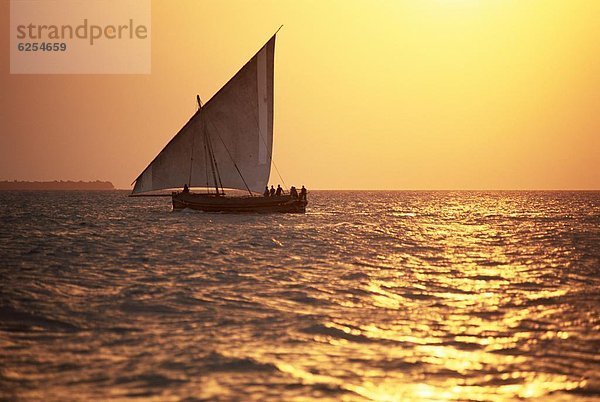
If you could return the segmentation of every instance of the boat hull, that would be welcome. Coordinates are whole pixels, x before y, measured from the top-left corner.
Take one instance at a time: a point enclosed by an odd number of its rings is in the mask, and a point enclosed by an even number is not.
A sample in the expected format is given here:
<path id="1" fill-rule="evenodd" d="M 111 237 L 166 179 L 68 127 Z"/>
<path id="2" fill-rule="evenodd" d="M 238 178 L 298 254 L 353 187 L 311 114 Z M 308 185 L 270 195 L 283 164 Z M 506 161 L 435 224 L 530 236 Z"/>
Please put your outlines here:
<path id="1" fill-rule="evenodd" d="M 198 194 L 178 192 L 172 194 L 173 210 L 182 210 L 187 208 L 207 212 L 230 213 L 305 213 L 307 201 L 292 197 L 288 195 L 271 197 L 237 197 L 217 196 L 209 194 Z"/>

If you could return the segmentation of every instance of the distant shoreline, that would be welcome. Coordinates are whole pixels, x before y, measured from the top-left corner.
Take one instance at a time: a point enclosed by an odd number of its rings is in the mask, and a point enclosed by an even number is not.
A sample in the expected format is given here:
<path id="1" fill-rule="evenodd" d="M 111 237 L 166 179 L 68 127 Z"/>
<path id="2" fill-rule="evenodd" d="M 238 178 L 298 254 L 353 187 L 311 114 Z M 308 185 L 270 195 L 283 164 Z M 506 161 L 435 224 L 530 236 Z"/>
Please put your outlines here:
<path id="1" fill-rule="evenodd" d="M 5 191 L 16 190 L 115 190 L 114 185 L 108 181 L 30 181 L 18 181 L 0 181 L 0 191 L 5 190 Z"/>

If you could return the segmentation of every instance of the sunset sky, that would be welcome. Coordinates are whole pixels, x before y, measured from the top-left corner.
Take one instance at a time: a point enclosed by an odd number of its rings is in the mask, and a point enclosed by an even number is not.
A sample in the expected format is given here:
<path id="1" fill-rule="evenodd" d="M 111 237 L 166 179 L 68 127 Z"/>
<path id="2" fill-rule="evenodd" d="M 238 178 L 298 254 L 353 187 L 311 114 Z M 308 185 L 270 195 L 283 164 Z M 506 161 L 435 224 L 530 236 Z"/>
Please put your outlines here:
<path id="1" fill-rule="evenodd" d="M 206 101 L 283 25 L 276 43 L 275 86 L 274 160 L 288 185 L 305 185 L 311 189 L 600 189 L 600 0 L 529 0 L 301 1 L 152 1 L 152 73 L 148 75 L 9 75 L 9 1 L 0 2 L 2 62 L 0 72 L 0 180 L 109 180 L 125 190 L 194 112 L 197 92 Z M 273 171 L 272 183 L 279 182 Z"/>

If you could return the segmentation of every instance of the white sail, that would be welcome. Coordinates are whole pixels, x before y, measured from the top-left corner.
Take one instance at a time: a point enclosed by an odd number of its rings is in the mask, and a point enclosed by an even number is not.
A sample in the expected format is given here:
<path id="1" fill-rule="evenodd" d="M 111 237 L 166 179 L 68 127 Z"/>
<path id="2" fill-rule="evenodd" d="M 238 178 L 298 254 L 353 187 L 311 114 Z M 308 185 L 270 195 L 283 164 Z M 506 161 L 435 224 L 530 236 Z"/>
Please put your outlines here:
<path id="1" fill-rule="evenodd" d="M 212 146 L 212 153 L 218 168 L 220 182 L 217 187 L 245 190 L 261 193 L 267 184 L 270 172 L 273 137 L 273 84 L 275 36 L 273 36 L 246 65 L 202 107 L 196 112 L 188 122 L 145 169 L 136 180 L 132 194 L 165 189 L 180 188 L 186 183 L 191 187 L 216 187 L 207 146 Z"/>

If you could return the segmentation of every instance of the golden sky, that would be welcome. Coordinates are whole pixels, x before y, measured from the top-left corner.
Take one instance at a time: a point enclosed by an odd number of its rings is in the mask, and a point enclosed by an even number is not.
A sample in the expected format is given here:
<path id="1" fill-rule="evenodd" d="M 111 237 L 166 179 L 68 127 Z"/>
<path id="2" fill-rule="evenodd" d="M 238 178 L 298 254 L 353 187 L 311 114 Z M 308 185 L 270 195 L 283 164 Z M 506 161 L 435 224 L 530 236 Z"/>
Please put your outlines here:
<path id="1" fill-rule="evenodd" d="M 118 188 L 126 188 L 195 111 L 195 94 L 207 101 L 269 38 L 281 24 L 285 25 L 276 38 L 274 158 L 288 186 L 292 184 L 318 189 L 600 189 L 600 0 L 538 0 L 290 1 L 156 1 L 152 3 L 152 75 L 9 75 L 9 1 L 0 2 L 3 28 L 0 37 L 2 54 L 0 104 L 0 179 L 45 180 L 111 180 Z"/>

